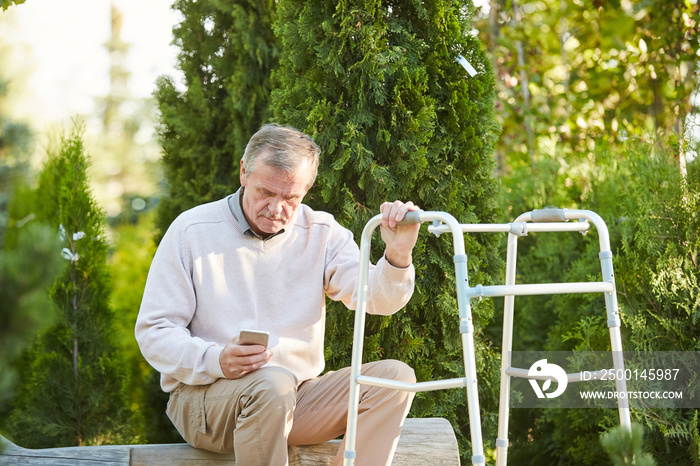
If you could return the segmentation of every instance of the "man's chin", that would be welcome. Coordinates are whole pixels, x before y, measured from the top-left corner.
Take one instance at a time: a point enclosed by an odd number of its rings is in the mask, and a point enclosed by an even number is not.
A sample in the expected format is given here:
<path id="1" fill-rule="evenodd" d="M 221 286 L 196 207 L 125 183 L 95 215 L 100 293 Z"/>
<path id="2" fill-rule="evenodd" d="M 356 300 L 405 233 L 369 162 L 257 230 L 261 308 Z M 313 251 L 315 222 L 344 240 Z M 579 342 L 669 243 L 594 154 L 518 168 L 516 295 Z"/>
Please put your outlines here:
<path id="1" fill-rule="evenodd" d="M 259 221 L 257 226 L 260 231 L 264 234 L 272 235 L 278 232 L 284 228 L 288 223 L 288 221 L 280 220 L 273 220 L 264 218 Z"/>

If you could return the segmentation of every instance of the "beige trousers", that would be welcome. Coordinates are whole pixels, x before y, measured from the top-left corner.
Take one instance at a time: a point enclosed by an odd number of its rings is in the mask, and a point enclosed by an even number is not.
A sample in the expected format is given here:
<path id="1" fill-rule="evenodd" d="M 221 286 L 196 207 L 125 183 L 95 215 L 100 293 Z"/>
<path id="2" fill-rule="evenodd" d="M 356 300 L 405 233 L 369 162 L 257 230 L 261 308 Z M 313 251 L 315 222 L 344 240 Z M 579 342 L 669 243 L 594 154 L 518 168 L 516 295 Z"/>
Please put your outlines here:
<path id="1" fill-rule="evenodd" d="M 328 373 L 321 377 L 303 382 L 298 387 L 294 376 L 286 370 L 278 367 L 264 367 L 237 380 L 223 379 L 207 386 L 190 386 L 182 384 L 172 392 L 168 403 L 167 414 L 184 439 L 194 447 L 220 452 L 234 453 L 239 466 L 281 466 L 287 464 L 287 445 L 303 445 L 321 443 L 338 437 L 346 431 L 350 368 Z M 357 453 L 356 466 L 391 465 L 403 422 L 410 408 L 415 393 L 361 385 L 356 447 Z M 415 383 L 414 371 L 404 363 L 392 359 L 363 364 L 361 374 Z M 345 444 L 343 440 L 333 464 L 342 465 Z"/>

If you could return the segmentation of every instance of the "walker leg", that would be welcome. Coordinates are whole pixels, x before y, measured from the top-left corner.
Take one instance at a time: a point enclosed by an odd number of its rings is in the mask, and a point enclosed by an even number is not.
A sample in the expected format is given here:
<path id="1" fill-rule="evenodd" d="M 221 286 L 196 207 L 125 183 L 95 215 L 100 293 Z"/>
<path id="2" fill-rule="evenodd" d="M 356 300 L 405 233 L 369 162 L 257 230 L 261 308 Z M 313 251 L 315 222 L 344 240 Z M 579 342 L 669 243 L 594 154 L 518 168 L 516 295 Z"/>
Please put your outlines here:
<path id="1" fill-rule="evenodd" d="M 611 340 L 611 348 L 613 359 L 613 365 L 616 373 L 624 373 L 624 363 L 621 334 L 620 330 L 621 324 L 618 307 L 616 291 L 615 286 L 612 292 L 605 294 L 605 299 L 609 331 Z M 612 259 L 612 252 L 609 250 L 603 250 L 599 255 L 601 263 L 602 275 L 604 281 L 609 281 L 615 284 Z M 619 397 L 618 400 L 618 407 L 620 423 L 626 430 L 631 431 L 631 419 L 628 399 Z M 627 393 L 626 380 L 622 377 L 616 377 L 616 391 Z"/>
<path id="2" fill-rule="evenodd" d="M 467 263 L 467 254 L 459 254 L 454 257 L 456 276 L 458 303 L 460 319 L 460 331 L 462 338 L 467 393 L 470 428 L 472 447 L 472 464 L 479 465 L 485 465 L 479 405 L 476 368 L 474 342 L 473 338 L 474 330 L 470 301 L 466 294 L 468 286 Z"/>
<path id="3" fill-rule="evenodd" d="M 504 296 L 504 314 L 502 344 L 501 371 L 499 402 L 498 433 L 496 441 L 496 466 L 506 466 L 507 460 L 510 395 L 510 377 L 506 372 L 511 365 L 511 360 L 513 329 L 514 296 Z M 505 285 L 514 285 L 516 273 L 517 235 L 508 234 Z"/>

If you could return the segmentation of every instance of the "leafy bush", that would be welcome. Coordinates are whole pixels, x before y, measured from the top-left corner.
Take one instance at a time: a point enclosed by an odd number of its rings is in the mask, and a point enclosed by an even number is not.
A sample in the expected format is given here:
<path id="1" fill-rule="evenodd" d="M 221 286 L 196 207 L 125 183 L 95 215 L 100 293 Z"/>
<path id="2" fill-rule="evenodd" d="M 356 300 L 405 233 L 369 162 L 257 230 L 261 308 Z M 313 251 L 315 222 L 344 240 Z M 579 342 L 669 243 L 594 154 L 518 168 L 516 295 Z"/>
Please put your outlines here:
<path id="1" fill-rule="evenodd" d="M 545 206 L 588 209 L 597 212 L 606 222 L 610 231 L 622 323 L 623 347 L 626 351 L 698 351 L 700 300 L 698 253 L 700 246 L 700 181 L 698 160 L 688 164 L 688 176 L 683 179 L 672 156 L 657 146 L 630 141 L 626 148 L 613 151 L 599 149 L 591 158 L 568 164 L 560 158 L 544 159 L 536 173 L 531 173 L 528 166 L 518 170 L 505 183 L 504 209 L 514 214 Z M 517 299 L 516 350 L 609 350 L 603 297 L 590 295 L 563 295 Z M 528 442 L 565 464 L 606 464 L 610 460 L 598 441 L 599 434 L 619 424 L 616 410 L 544 410 L 528 413 L 523 423 L 511 434 L 516 443 L 514 455 L 527 450 Z M 531 282 L 579 281 L 599 277 L 597 234 L 533 235 L 519 244 L 518 266 Z M 645 448 L 658 460 L 697 464 L 698 435 L 695 410 L 677 409 L 632 410 L 633 418 L 647 429 Z"/>

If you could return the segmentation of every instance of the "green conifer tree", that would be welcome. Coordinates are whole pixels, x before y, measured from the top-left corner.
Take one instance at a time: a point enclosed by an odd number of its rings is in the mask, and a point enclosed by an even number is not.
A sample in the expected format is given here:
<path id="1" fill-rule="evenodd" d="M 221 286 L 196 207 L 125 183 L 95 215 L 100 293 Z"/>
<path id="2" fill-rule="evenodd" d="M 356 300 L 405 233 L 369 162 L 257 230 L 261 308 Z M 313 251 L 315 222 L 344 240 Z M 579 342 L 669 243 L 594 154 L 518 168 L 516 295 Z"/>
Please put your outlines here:
<path id="1" fill-rule="evenodd" d="M 58 311 L 58 316 L 52 327 L 42 334 L 22 361 L 23 380 L 11 418 L 12 434 L 15 442 L 27 447 L 42 447 L 118 443 L 128 440 L 124 435 L 129 424 L 124 388 L 126 371 L 115 341 L 114 316 L 108 304 L 111 287 L 107 258 L 108 245 L 104 235 L 105 217 L 92 198 L 86 174 L 89 161 L 82 142 L 82 128 L 76 127 L 70 136 L 62 138 L 59 149 L 49 149 L 47 161 L 40 175 L 34 207 L 38 219 L 50 223 L 56 233 L 61 235 L 63 249 L 54 252 L 63 256 L 65 263 L 49 294 Z"/>
<path id="2" fill-rule="evenodd" d="M 493 178 L 492 150 L 499 131 L 493 115 L 494 79 L 489 62 L 477 38 L 470 34 L 472 2 L 343 0 L 337 2 L 281 0 L 275 30 L 283 45 L 272 104 L 276 121 L 296 127 L 313 136 L 323 151 L 317 184 L 306 200 L 312 207 L 330 211 L 359 238 L 362 228 L 384 200 L 412 200 L 424 210 L 446 211 L 462 222 L 493 222 L 497 185 Z M 413 365 L 419 381 L 464 376 L 455 291 L 452 243 L 448 235 L 436 239 L 423 232 L 413 254 L 417 272 L 416 292 L 406 309 L 393 316 L 368 319 L 365 360 L 394 357 Z M 465 457 L 470 457 L 466 394 L 463 389 L 418 394 L 411 413 L 415 416 L 445 416 L 453 421 Z M 481 405 L 487 439 L 495 438 L 493 418 L 498 390 L 496 357 L 482 334 L 477 334 L 477 359 Z M 326 352 L 329 368 L 347 366 L 350 360 L 354 315 L 335 303 L 329 303 Z M 489 283 L 500 262 L 495 253 L 496 236 L 466 236 L 471 283 Z M 486 324 L 493 310 L 490 301 L 473 302 L 477 329 Z M 460 54 L 479 72 L 473 77 L 457 62 Z M 374 261 L 384 247 L 375 241 Z"/>
<path id="3" fill-rule="evenodd" d="M 612 429 L 601 436 L 601 442 L 609 456 L 615 466 L 624 466 L 628 465 L 643 466 L 656 466 L 656 462 L 652 456 L 642 451 L 644 428 L 640 425 L 634 422 L 631 427 L 631 432 L 620 426 Z"/>
<path id="4" fill-rule="evenodd" d="M 160 115 L 159 137 L 164 152 L 163 163 L 166 182 L 166 193 L 159 208 L 157 225 L 162 235 L 175 217 L 183 211 L 198 204 L 215 200 L 228 194 L 238 188 L 238 162 L 249 139 L 268 118 L 269 95 L 271 90 L 270 72 L 277 66 L 278 47 L 271 26 L 275 13 L 276 1 L 238 0 L 230 2 L 179 0 L 172 7 L 181 13 L 182 21 L 173 31 L 175 42 L 181 49 L 177 65 L 184 75 L 185 90 L 181 91 L 171 77 L 159 78 L 156 94 Z"/>

